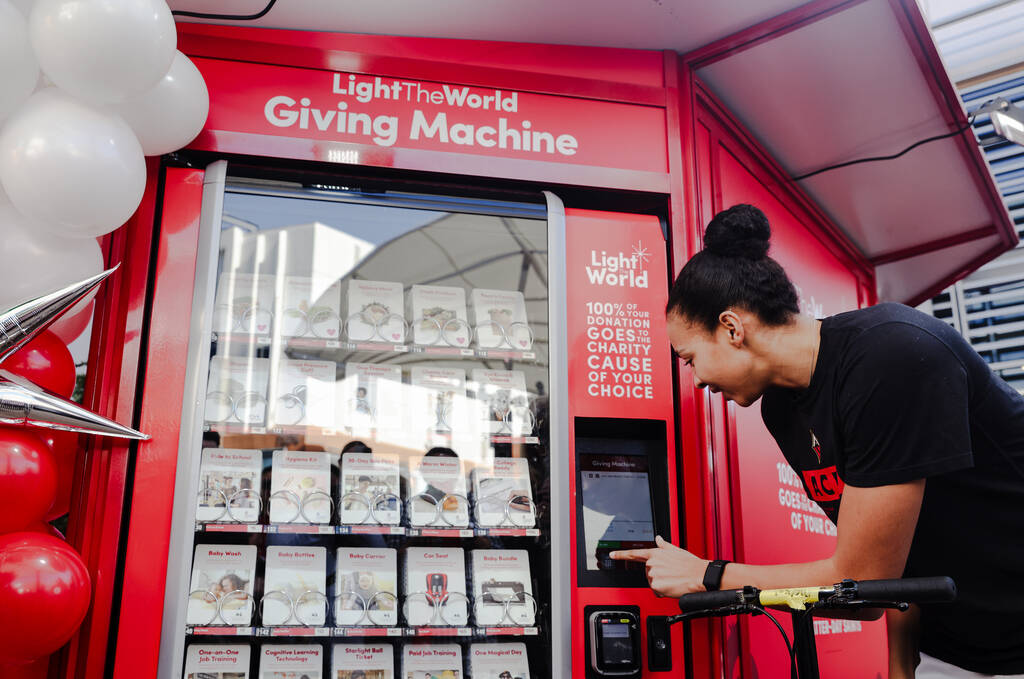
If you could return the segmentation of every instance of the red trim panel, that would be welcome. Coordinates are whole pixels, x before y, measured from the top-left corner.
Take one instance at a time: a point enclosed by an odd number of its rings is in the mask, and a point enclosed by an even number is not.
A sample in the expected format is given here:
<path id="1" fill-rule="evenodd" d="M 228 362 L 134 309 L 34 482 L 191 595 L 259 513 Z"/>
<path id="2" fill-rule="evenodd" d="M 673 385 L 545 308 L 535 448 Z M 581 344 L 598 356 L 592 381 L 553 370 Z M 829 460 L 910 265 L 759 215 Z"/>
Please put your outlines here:
<path id="1" fill-rule="evenodd" d="M 120 263 L 120 268 L 100 287 L 93 322 L 84 403 L 90 410 L 125 424 L 133 424 L 133 419 L 152 236 L 159 175 L 159 159 L 147 158 L 147 186 L 140 207 L 126 225 L 102 239 L 107 266 Z M 129 447 L 124 441 L 110 438 L 80 437 L 87 444 L 77 455 L 67 539 L 82 555 L 93 581 L 93 600 L 90 612 L 62 655 L 65 661 L 59 676 L 95 679 L 103 678 L 108 641 L 123 511 L 125 483 L 129 459 Z"/>
<path id="2" fill-rule="evenodd" d="M 132 593 L 121 600 L 118 636 L 125 641 L 117 645 L 112 676 L 116 679 L 156 676 L 157 671 L 175 477 L 179 443 L 180 416 L 184 386 L 184 369 L 188 352 L 187 329 L 190 324 L 198 235 L 204 173 L 200 170 L 171 168 L 167 169 L 156 274 L 151 311 L 144 391 L 139 429 L 152 436 L 152 440 L 138 445 L 127 539 L 122 591 Z"/>

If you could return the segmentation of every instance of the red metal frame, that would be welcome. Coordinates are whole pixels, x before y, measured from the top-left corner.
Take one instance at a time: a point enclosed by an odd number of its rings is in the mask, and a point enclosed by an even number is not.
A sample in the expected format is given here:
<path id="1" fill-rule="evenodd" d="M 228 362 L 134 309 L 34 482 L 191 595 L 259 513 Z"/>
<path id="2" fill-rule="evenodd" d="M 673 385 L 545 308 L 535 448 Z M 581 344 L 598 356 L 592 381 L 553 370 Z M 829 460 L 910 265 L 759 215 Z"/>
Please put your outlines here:
<path id="1" fill-rule="evenodd" d="M 131 639 L 133 643 L 119 643 L 114 654 L 113 679 L 157 675 L 166 574 L 184 388 L 184 369 L 188 351 L 187 332 L 191 319 L 192 296 L 181 292 L 193 290 L 204 174 L 202 170 L 172 168 L 166 170 L 163 205 L 152 304 L 159 312 L 150 315 L 146 367 L 143 379 L 148 386 L 143 393 L 138 427 L 154 438 L 138 448 L 131 495 L 140 501 L 132 502 L 124 545 L 125 559 L 122 575 L 122 592 L 132 592 L 132 597 L 121 599 L 118 633 L 120 639 Z"/>
<path id="2" fill-rule="evenodd" d="M 89 356 L 84 405 L 91 410 L 117 421 L 137 426 L 133 418 L 140 360 L 143 354 L 142 337 L 149 272 L 149 260 L 159 180 L 157 159 L 147 159 L 148 178 L 142 203 L 127 225 L 104 238 L 103 245 L 107 266 L 120 263 L 120 269 L 107 280 L 97 297 Z M 89 444 L 78 453 L 67 539 L 80 551 L 93 579 L 93 598 L 91 608 L 79 631 L 61 654 L 64 676 L 99 678 L 103 676 L 117 584 L 117 560 L 132 446 L 119 439 L 81 437 Z"/>

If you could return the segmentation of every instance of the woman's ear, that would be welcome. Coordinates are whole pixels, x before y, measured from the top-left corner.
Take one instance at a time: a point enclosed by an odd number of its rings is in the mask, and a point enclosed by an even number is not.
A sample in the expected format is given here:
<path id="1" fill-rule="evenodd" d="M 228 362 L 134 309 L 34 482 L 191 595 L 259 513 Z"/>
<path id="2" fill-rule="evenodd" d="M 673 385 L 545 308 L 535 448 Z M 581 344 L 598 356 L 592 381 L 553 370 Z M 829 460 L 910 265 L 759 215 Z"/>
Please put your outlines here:
<path id="1" fill-rule="evenodd" d="M 743 344 L 745 335 L 745 331 L 742 320 L 739 315 L 730 309 L 727 309 L 719 315 L 719 326 L 721 330 L 727 333 L 729 343 L 737 347 Z"/>

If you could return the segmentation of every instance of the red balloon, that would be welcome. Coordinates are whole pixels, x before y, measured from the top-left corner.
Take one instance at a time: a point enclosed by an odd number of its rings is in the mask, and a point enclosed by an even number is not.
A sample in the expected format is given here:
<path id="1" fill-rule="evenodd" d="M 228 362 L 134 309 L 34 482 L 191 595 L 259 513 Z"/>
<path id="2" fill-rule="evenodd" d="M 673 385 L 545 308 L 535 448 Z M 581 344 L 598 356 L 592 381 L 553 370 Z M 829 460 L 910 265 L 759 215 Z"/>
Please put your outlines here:
<path id="1" fill-rule="evenodd" d="M 68 513 L 70 508 L 73 477 L 80 438 L 79 433 L 53 430 L 35 430 L 35 433 L 54 451 L 57 467 L 57 487 L 54 502 L 45 518 L 49 521 L 60 517 Z"/>
<path id="2" fill-rule="evenodd" d="M 33 532 L 18 532 L 0 536 L 0 611 L 5 612 L 0 617 L 0 662 L 14 663 L 38 658 L 51 654 L 69 640 L 80 625 L 87 611 L 91 595 L 90 577 L 81 557 L 69 546 L 56 538 Z"/>
<path id="3" fill-rule="evenodd" d="M 26 663 L 10 664 L 0 664 L 0 677 L 7 679 L 47 679 L 50 656 L 46 656 Z"/>
<path id="4" fill-rule="evenodd" d="M 63 342 L 68 345 L 80 337 L 92 320 L 95 304 L 94 300 L 90 299 L 84 303 L 80 302 L 67 311 L 47 329 L 52 332 Z"/>
<path id="5" fill-rule="evenodd" d="M 54 503 L 58 481 L 57 465 L 52 450 L 37 436 L 27 430 L 4 426 L 0 431 L 0 534 L 19 530 L 30 524 L 44 519 Z"/>
<path id="6" fill-rule="evenodd" d="M 69 350 L 59 337 L 49 330 L 45 330 L 9 358 L 3 362 L 3 368 L 28 379 L 37 385 L 69 399 L 74 391 L 76 375 L 74 361 Z"/>

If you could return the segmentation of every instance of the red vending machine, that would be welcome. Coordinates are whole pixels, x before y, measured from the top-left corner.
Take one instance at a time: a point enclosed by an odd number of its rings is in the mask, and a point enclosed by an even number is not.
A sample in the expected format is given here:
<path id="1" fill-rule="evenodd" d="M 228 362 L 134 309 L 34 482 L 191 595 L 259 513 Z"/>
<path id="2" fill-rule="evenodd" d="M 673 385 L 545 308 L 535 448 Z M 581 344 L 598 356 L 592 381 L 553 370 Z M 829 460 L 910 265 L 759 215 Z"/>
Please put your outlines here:
<path id="1" fill-rule="evenodd" d="M 292 676 L 447 678 L 683 676 L 682 633 L 663 624 L 675 603 L 653 597 L 642 570 L 608 559 L 611 549 L 652 546 L 655 534 L 678 541 L 671 360 L 662 318 L 669 277 L 663 217 L 566 208 L 554 191 L 477 190 L 398 179 L 376 179 L 266 161 L 218 161 L 199 171 L 168 168 L 168 199 L 191 200 L 198 212 L 189 348 L 182 366 L 182 409 L 162 625 L 159 677 Z M 190 198 L 176 190 L 192 185 Z"/>

